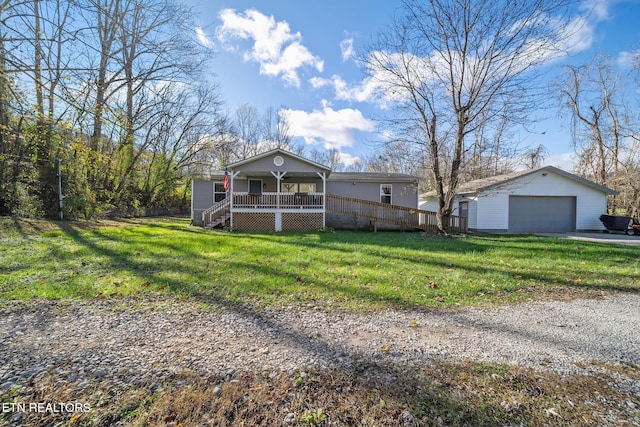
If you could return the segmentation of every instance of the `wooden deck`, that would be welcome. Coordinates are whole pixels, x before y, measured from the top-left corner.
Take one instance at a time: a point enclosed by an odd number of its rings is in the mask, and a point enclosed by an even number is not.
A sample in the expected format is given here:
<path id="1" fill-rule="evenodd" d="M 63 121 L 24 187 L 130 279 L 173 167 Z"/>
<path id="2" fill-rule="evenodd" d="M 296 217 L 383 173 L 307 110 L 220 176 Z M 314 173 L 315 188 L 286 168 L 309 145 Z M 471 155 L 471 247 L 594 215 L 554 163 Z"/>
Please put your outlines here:
<path id="1" fill-rule="evenodd" d="M 438 232 L 436 213 L 434 212 L 331 194 L 315 193 L 262 193 L 258 194 L 240 193 L 235 194 L 217 203 L 202 213 L 202 223 L 204 227 L 211 227 L 226 223 L 232 212 L 252 213 L 269 212 L 322 212 L 371 221 L 375 230 L 378 224 L 390 224 L 434 232 Z M 467 217 L 451 216 L 446 228 L 451 232 L 467 232 Z"/>
<path id="2" fill-rule="evenodd" d="M 331 194 L 327 194 L 327 199 L 326 212 L 372 221 L 374 228 L 377 223 L 383 223 L 404 226 L 429 231 L 438 232 L 436 212 L 427 211 L 383 203 L 336 195 Z M 450 216 L 447 230 L 454 232 L 463 232 L 467 231 L 467 217 Z"/>

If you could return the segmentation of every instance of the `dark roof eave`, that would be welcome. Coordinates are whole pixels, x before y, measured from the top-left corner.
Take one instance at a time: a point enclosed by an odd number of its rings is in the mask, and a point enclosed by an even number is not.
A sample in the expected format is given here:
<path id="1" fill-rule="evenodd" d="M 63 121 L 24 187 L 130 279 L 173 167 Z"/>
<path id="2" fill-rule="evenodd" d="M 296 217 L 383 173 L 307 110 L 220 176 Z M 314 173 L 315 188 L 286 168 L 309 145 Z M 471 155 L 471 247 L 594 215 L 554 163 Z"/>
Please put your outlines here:
<path id="1" fill-rule="evenodd" d="M 587 186 L 610 195 L 617 195 L 618 192 L 572 173 L 568 172 L 553 166 L 546 166 L 536 169 L 528 170 L 512 174 L 499 176 L 472 181 L 463 185 L 455 194 L 459 196 L 467 196 L 476 195 L 481 192 L 501 186 L 538 172 L 549 171 L 581 183 Z M 434 190 L 421 195 L 422 199 L 437 196 Z"/>

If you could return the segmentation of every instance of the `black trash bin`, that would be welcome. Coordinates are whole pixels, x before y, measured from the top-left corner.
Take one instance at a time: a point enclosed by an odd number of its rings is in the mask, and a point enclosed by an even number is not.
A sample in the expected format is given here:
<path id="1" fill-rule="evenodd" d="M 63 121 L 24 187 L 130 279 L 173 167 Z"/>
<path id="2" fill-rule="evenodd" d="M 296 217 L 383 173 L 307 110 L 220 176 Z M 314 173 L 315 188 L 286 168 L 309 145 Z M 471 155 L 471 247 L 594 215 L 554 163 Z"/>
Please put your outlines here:
<path id="1" fill-rule="evenodd" d="M 603 224 L 607 231 L 621 231 L 626 232 L 632 222 L 632 218 L 627 216 L 601 215 L 599 218 Z"/>

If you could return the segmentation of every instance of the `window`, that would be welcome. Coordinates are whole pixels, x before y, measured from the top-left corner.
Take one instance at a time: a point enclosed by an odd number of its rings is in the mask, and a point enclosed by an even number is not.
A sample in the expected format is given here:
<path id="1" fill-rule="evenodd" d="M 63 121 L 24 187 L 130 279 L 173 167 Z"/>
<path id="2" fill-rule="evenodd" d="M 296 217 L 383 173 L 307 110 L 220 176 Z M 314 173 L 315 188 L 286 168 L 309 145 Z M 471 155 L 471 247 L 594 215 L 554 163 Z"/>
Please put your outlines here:
<path id="1" fill-rule="evenodd" d="M 292 193 L 298 192 L 297 191 L 298 185 L 297 183 L 293 183 L 287 182 L 288 183 L 282 182 L 281 187 L 281 192 Z"/>
<path id="2" fill-rule="evenodd" d="M 227 194 L 224 188 L 223 182 L 214 182 L 214 203 L 216 203 L 220 201 L 225 199 Z"/>
<path id="3" fill-rule="evenodd" d="M 253 194 L 257 194 L 262 193 L 262 180 L 258 180 L 250 179 L 249 182 L 249 193 Z"/>
<path id="4" fill-rule="evenodd" d="M 386 203 L 391 204 L 392 202 L 392 185 L 390 184 L 381 184 L 380 187 L 380 200 L 382 203 Z"/>
<path id="5" fill-rule="evenodd" d="M 304 193 L 315 192 L 316 190 L 316 184 L 314 183 L 299 183 L 299 187 L 298 192 Z"/>
<path id="6" fill-rule="evenodd" d="M 307 183 L 285 182 L 281 182 L 281 192 L 290 193 L 311 193 L 316 192 L 316 183 Z"/>

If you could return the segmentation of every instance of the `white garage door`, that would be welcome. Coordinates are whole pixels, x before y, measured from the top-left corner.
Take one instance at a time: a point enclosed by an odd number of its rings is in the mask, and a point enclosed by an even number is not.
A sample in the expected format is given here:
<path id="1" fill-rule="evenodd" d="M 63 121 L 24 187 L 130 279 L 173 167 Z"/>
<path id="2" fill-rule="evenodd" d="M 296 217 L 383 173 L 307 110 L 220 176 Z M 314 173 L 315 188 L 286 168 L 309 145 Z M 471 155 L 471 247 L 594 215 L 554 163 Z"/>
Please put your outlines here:
<path id="1" fill-rule="evenodd" d="M 538 197 L 526 196 L 510 196 L 509 201 L 509 232 L 560 232 L 575 231 L 576 217 L 576 197 L 562 197 L 542 196 Z"/>

